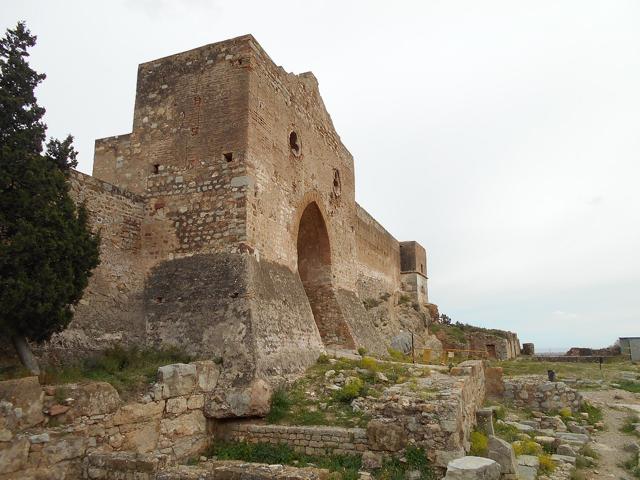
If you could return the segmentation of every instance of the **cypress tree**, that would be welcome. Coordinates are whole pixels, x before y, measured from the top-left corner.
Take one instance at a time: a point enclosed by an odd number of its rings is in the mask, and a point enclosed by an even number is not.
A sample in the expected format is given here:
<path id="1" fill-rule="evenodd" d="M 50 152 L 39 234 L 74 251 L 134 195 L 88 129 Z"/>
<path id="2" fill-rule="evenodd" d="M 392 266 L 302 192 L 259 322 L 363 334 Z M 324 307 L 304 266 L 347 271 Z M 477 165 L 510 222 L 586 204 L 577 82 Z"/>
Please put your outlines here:
<path id="1" fill-rule="evenodd" d="M 39 373 L 38 363 L 30 349 L 28 341 L 40 343 L 66 328 L 73 316 L 73 306 L 80 300 L 92 270 L 99 264 L 99 238 L 88 229 L 85 206 L 76 207 L 69 194 L 68 174 L 77 163 L 71 135 L 62 141 L 50 139 L 44 148 L 46 126 L 42 120 L 45 111 L 37 102 L 34 89 L 46 76 L 33 70 L 28 63 L 28 49 L 35 45 L 36 40 L 23 23 L 18 23 L 15 29 L 9 29 L 0 41 L 0 330 L 2 338 L 11 340 L 23 364 L 35 374 Z"/>

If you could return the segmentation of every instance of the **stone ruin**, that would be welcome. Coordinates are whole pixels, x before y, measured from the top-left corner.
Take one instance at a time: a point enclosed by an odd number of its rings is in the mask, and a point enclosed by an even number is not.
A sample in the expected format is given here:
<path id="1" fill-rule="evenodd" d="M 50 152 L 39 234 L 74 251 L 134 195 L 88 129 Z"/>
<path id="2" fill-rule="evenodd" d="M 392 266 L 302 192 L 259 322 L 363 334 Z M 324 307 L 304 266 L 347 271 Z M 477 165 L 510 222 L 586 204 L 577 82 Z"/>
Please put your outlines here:
<path id="1" fill-rule="evenodd" d="M 73 171 L 70 180 L 73 199 L 87 206 L 92 226 L 101 233 L 101 260 L 68 328 L 39 349 L 38 355 L 54 360 L 82 357 L 112 346 L 177 347 L 204 361 L 160 367 L 157 384 L 141 399 L 124 405 L 113 387 L 105 383 L 65 386 L 70 404 L 57 405 L 58 387 L 40 386 L 34 377 L 0 383 L 0 478 L 34 478 L 214 478 L 239 478 L 237 464 L 210 464 L 210 472 L 184 472 L 173 464 L 200 453 L 216 438 L 279 441 L 310 451 L 340 448 L 346 452 L 398 454 L 409 444 L 423 446 L 434 464 L 442 468 L 469 449 L 468 437 L 487 390 L 500 389 L 502 378 L 479 361 L 466 361 L 446 375 L 435 372 L 419 386 L 436 394 L 428 398 L 408 388 L 390 388 L 382 398 L 365 400 L 360 407 L 375 417 L 365 429 L 329 427 L 282 427 L 258 425 L 243 419 L 265 415 L 274 386 L 299 376 L 324 352 L 363 349 L 382 356 L 391 345 L 405 345 L 410 331 L 417 348 L 441 349 L 440 341 L 428 332 L 429 321 L 438 318 L 438 307 L 428 301 L 426 250 L 416 241 L 399 242 L 355 201 L 354 159 L 342 143 L 325 108 L 313 73 L 291 74 L 276 65 L 249 34 L 139 65 L 132 133 L 96 140 L 93 176 Z M 476 339 L 476 349 L 497 345 L 496 356 L 510 358 L 520 353 L 517 337 L 510 334 L 502 340 L 489 336 Z M 256 478 L 319 478 L 317 472 L 274 471 L 244 466 Z"/>
<path id="2" fill-rule="evenodd" d="M 366 348 L 371 353 L 386 354 L 393 338 L 413 331 L 416 348 L 440 349 L 439 341 L 426 330 L 431 315 L 438 307 L 429 303 L 427 284 L 427 257 L 424 247 L 415 241 L 399 242 L 355 201 L 354 160 L 339 138 L 320 95 L 313 73 L 291 74 L 276 65 L 250 34 L 139 65 L 132 133 L 96 140 L 92 177 L 72 171 L 71 194 L 86 205 L 93 227 L 101 233 L 101 263 L 94 273 L 69 328 L 54 337 L 39 353 L 53 359 L 80 356 L 115 345 L 176 346 L 197 357 L 223 360 L 222 384 L 252 388 L 255 378 L 274 384 L 299 374 L 326 350 Z"/>

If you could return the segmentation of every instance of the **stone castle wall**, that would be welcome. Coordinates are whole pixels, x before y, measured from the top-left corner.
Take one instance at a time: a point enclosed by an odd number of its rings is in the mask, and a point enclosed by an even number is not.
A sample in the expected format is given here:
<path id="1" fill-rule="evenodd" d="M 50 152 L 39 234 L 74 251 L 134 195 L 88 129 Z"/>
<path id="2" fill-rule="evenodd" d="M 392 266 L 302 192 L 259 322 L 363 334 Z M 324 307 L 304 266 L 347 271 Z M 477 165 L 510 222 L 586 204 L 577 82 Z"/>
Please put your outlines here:
<path id="1" fill-rule="evenodd" d="M 373 353 L 385 354 L 393 338 L 407 329 L 426 339 L 426 314 L 420 304 L 416 313 L 398 311 L 401 296 L 417 295 L 417 285 L 401 282 L 400 243 L 355 202 L 355 180 L 352 156 L 340 140 L 322 100 L 316 78 L 310 73 L 290 74 L 275 64 L 250 34 L 141 64 L 139 68 L 132 133 L 96 140 L 93 177 L 73 172 L 71 180 L 73 197 L 87 205 L 93 229 L 102 232 L 101 261 L 67 331 L 54 337 L 44 350 L 58 357 L 84 354 L 119 343 L 158 347 L 175 345 L 198 357 L 224 359 L 230 385 L 246 386 L 259 377 L 275 384 L 303 371 L 326 347 L 355 349 L 363 346 Z M 375 313 L 362 303 L 370 297 L 380 302 Z"/>

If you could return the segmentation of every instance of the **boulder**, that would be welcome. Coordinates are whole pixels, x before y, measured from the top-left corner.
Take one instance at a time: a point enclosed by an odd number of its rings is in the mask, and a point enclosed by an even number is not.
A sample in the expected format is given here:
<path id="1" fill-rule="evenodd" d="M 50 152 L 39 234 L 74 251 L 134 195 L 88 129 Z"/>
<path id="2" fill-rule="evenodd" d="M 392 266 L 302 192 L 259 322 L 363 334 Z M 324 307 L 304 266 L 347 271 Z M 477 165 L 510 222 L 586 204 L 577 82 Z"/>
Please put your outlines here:
<path id="1" fill-rule="evenodd" d="M 165 407 L 165 401 L 160 401 L 158 402 L 152 402 L 145 404 L 128 404 L 121 407 L 113 416 L 113 424 L 116 425 L 130 424 L 149 420 L 161 417 Z"/>
<path id="2" fill-rule="evenodd" d="M 516 474 L 517 470 L 517 466 L 515 454 L 512 446 L 507 442 L 495 436 L 490 436 L 488 444 L 488 457 L 500 464 L 502 474 Z"/>
<path id="3" fill-rule="evenodd" d="M 557 454 L 565 456 L 569 456 L 576 457 L 577 453 L 575 449 L 571 446 L 567 444 L 562 444 L 557 447 Z"/>
<path id="4" fill-rule="evenodd" d="M 523 465 L 518 465 L 517 471 L 518 479 L 521 480 L 537 480 L 537 468 L 532 467 Z"/>
<path id="5" fill-rule="evenodd" d="M 401 332 L 391 339 L 391 348 L 392 348 L 405 354 L 411 353 L 412 338 L 410 333 L 405 331 L 401 331 Z"/>
<path id="6" fill-rule="evenodd" d="M 499 480 L 500 476 L 500 465 L 495 461 L 487 458 L 471 456 L 466 456 L 449 462 L 446 475 L 444 480 Z"/>
<path id="7" fill-rule="evenodd" d="M 371 420 L 367 426 L 367 436 L 370 448 L 373 450 L 384 451 L 399 451 L 406 445 L 407 441 L 406 434 L 401 425 L 383 422 L 379 420 Z"/>
<path id="8" fill-rule="evenodd" d="M 362 468 L 368 471 L 371 471 L 382 467 L 382 459 L 380 455 L 371 451 L 365 451 L 362 456 Z"/>
<path id="9" fill-rule="evenodd" d="M 157 378 L 157 382 L 154 387 L 154 395 L 156 400 L 169 398 L 186 395 L 190 395 L 194 390 L 198 381 L 197 376 L 197 368 L 195 364 L 190 364 L 179 363 L 158 367 Z M 208 389 L 206 374 L 202 374 L 204 378 L 203 383 Z"/>
<path id="10" fill-rule="evenodd" d="M 254 417 L 258 416 L 263 417 L 270 411 L 270 401 L 272 390 L 270 386 L 262 379 L 255 379 L 248 386 L 244 387 L 217 389 L 208 399 L 204 407 L 204 412 L 207 417 L 212 418 Z"/>
<path id="11" fill-rule="evenodd" d="M 198 361 L 190 363 L 196 367 L 197 383 L 197 390 L 204 393 L 213 392 L 217 385 L 220 374 L 220 365 L 210 360 Z"/>
<path id="12" fill-rule="evenodd" d="M 44 420 L 44 416 L 42 412 L 43 406 L 44 393 L 36 376 L 22 378 L 10 380 L 0 382 L 0 400 L 12 404 L 15 422 L 7 418 L 7 424 L 16 423 L 8 428 L 24 429 L 40 424 Z M 17 409 L 21 409 L 21 415 L 18 415 Z"/>
<path id="13" fill-rule="evenodd" d="M 29 439 L 23 438 L 13 442 L 1 444 L 0 447 L 0 474 L 11 473 L 24 468 L 27 462 L 30 445 Z"/>
<path id="14" fill-rule="evenodd" d="M 92 382 L 84 384 L 65 385 L 64 388 L 65 397 L 73 398 L 72 408 L 68 414 L 74 417 L 99 415 L 111 413 L 119 408 L 121 401 L 117 391 L 112 385 L 106 382 Z"/>

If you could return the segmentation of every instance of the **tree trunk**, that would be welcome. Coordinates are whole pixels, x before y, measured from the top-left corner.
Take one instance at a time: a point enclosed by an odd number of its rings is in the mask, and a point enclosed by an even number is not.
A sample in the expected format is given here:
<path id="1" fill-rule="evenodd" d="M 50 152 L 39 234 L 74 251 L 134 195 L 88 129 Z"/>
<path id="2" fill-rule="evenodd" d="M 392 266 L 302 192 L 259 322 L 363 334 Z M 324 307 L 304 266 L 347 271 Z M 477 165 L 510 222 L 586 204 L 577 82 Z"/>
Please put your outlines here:
<path id="1" fill-rule="evenodd" d="M 33 354 L 25 337 L 20 335 L 12 336 L 12 341 L 18 355 L 23 365 L 35 375 L 40 375 L 40 370 L 37 359 Z"/>

